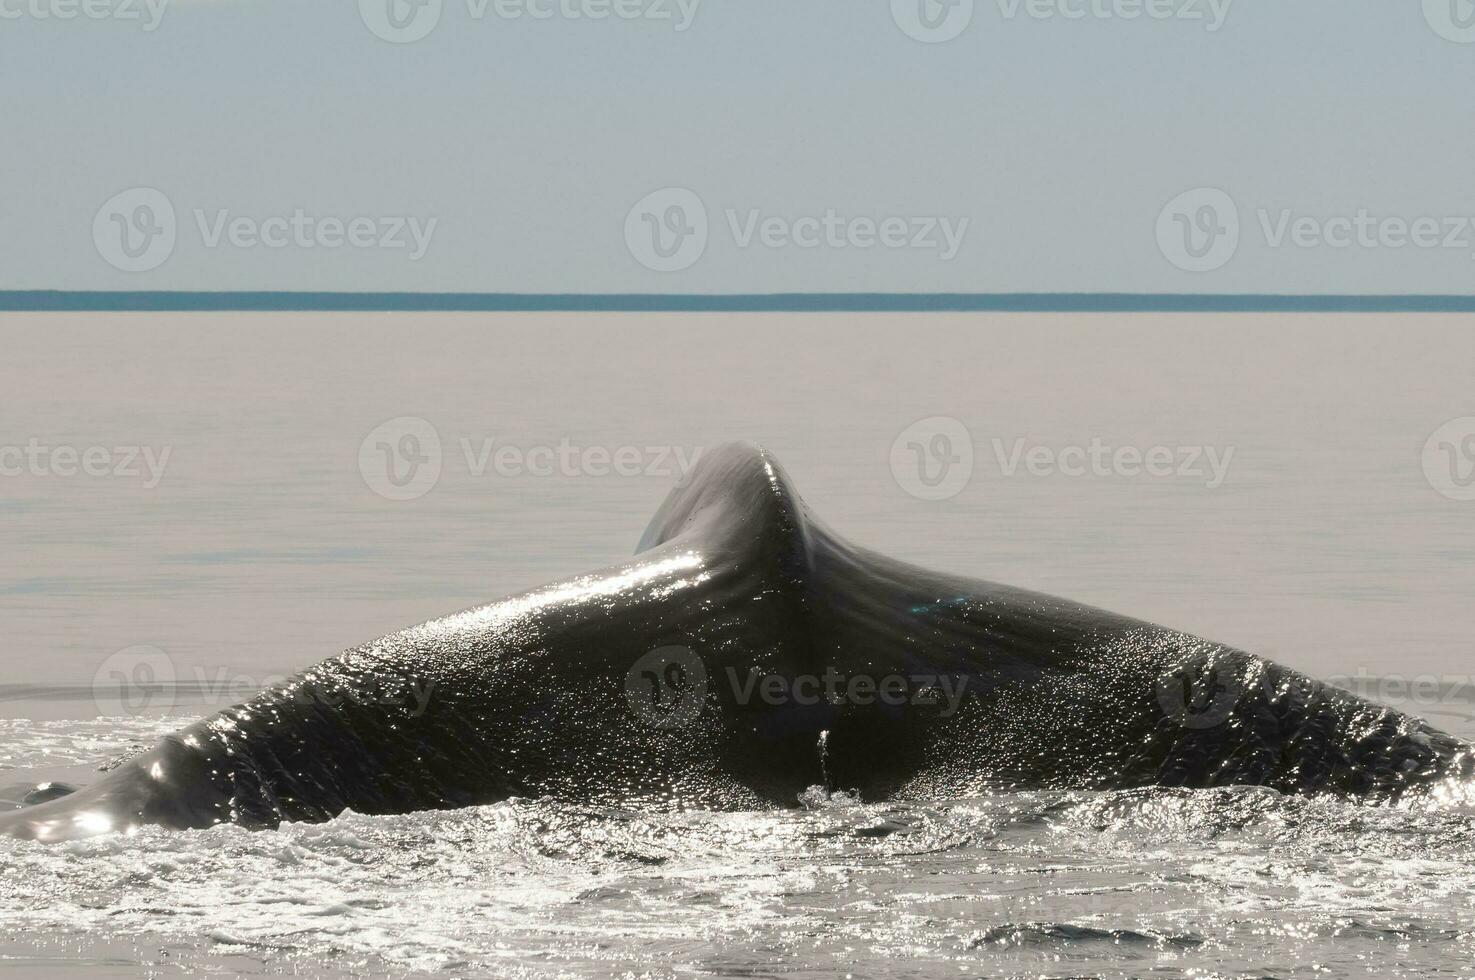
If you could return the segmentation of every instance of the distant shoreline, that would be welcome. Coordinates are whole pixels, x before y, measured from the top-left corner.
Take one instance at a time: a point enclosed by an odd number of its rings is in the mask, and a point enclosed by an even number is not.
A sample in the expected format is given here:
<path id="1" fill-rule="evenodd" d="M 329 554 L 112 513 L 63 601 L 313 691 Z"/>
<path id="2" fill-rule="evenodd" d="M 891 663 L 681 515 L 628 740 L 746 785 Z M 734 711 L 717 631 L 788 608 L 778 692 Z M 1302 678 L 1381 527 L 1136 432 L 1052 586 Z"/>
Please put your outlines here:
<path id="1" fill-rule="evenodd" d="M 543 294 L 485 293 L 231 291 L 227 292 L 0 290 L 0 312 L 254 312 L 771 312 L 780 313 L 873 312 L 1210 313 L 1328 313 L 1475 313 L 1475 295 L 1353 295 L 1089 293 L 815 293 L 725 294 L 594 293 Z"/>

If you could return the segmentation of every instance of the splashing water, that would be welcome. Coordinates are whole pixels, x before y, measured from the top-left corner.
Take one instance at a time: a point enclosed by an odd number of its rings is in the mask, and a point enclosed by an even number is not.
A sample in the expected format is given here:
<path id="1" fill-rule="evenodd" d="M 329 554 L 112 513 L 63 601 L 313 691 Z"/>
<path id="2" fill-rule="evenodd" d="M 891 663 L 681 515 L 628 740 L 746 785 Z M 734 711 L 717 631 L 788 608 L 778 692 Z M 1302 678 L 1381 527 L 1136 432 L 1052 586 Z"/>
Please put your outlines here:
<path id="1" fill-rule="evenodd" d="M 1189 977 L 1216 974 L 1436 976 L 1475 954 L 1475 807 L 1454 803 L 1380 807 L 1245 788 L 1193 791 L 1154 789 L 1109 793 L 1012 793 L 929 804 L 874 804 L 816 785 L 793 811 L 644 813 L 525 800 L 463 810 L 377 817 L 347 814 L 329 823 L 254 834 L 231 826 L 187 834 L 155 829 L 55 846 L 0 839 L 0 962 L 174 966 L 189 972 L 603 977 L 613 975 L 1072 975 Z M 149 723 L 9 722 L 1 761 L 15 778 L 42 766 L 96 767 L 155 734 Z"/>

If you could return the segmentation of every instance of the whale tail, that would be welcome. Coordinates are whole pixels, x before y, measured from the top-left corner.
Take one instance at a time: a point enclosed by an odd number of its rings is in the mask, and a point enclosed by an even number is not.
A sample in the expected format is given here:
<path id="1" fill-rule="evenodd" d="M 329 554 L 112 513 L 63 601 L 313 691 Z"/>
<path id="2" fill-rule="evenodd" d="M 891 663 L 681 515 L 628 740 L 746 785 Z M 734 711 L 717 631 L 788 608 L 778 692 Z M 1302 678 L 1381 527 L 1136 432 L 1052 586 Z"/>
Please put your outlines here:
<path id="1" fill-rule="evenodd" d="M 1421 722 L 1235 648 L 1072 601 L 992 582 L 925 570 L 848 543 L 811 516 L 773 457 L 757 447 L 737 444 L 711 449 L 661 507 L 641 543 L 648 548 L 672 543 L 733 552 L 741 563 L 768 568 L 766 581 L 787 591 L 795 613 L 787 627 L 800 653 L 773 687 L 779 702 L 772 710 L 791 727 L 823 737 L 827 781 L 870 798 L 959 796 L 993 787 L 1121 788 L 1153 784 L 1196 786 L 1259 784 L 1284 789 L 1391 795 L 1451 774 L 1469 773 L 1475 757 L 1464 743 Z"/>
<path id="2" fill-rule="evenodd" d="M 709 451 L 664 501 L 629 561 L 397 632 L 350 650 L 164 741 L 76 793 L 0 815 L 0 832 L 52 841 L 146 824 L 192 829 L 228 821 L 254 828 L 328 819 L 341 812 L 396 813 L 545 795 L 615 805 L 743 809 L 792 804 L 813 785 L 857 791 L 866 799 L 952 799 L 996 788 L 1122 789 L 1152 784 L 1198 787 L 1240 784 L 1389 796 L 1473 769 L 1470 747 L 1420 721 L 1238 650 L 1089 606 L 984 580 L 928 571 L 850 544 L 812 517 L 773 457 L 752 445 L 728 445 Z"/>

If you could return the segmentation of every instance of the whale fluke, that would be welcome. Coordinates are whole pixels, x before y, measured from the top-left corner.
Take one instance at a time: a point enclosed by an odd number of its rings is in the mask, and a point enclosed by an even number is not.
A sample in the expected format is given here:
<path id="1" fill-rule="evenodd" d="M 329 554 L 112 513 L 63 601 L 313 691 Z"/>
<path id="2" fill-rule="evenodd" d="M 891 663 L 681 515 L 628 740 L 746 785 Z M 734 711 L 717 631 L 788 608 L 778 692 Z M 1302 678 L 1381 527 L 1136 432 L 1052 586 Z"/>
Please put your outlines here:
<path id="1" fill-rule="evenodd" d="M 733 808 L 791 806 L 812 785 L 846 789 L 866 799 L 942 799 L 1006 788 L 1111 789 L 1156 784 L 1191 787 L 1245 784 L 1386 798 L 1472 776 L 1472 749 L 1424 722 L 1259 658 L 1173 630 L 1026 590 L 920 569 L 848 544 L 811 516 L 770 454 L 744 444 L 709 451 L 659 508 L 631 561 L 425 623 L 349 650 L 242 704 L 187 727 L 72 795 L 0 816 L 0 831 L 49 840 L 155 824 L 184 829 L 230 821 L 254 828 L 328 819 L 347 809 L 370 814 L 477 805 L 516 796 L 551 796 L 627 806 Z"/>

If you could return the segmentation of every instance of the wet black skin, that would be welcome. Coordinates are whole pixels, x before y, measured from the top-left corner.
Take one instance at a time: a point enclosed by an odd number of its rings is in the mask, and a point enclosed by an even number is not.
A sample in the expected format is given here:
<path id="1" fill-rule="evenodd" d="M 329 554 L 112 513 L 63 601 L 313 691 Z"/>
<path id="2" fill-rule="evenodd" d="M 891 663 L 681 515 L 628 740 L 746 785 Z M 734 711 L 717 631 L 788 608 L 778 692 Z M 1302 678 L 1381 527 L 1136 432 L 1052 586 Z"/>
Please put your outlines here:
<path id="1" fill-rule="evenodd" d="M 791 805 L 812 784 L 853 790 L 866 800 L 958 797 L 999 788 L 1121 788 L 1155 784 L 1196 787 L 1246 784 L 1387 798 L 1472 773 L 1470 747 L 1420 721 L 1237 650 L 1061 599 L 909 566 L 847 544 L 811 517 L 770 455 L 748 445 L 711 450 L 659 509 L 631 562 L 396 632 L 325 661 L 278 687 L 184 729 L 73 795 L 0 815 L 0 831 L 51 841 L 153 823 L 184 830 L 231 821 L 253 828 L 328 819 L 343 811 L 395 813 L 542 796 L 621 806 L 733 809 Z M 691 657 L 707 676 L 698 684 Z"/>

